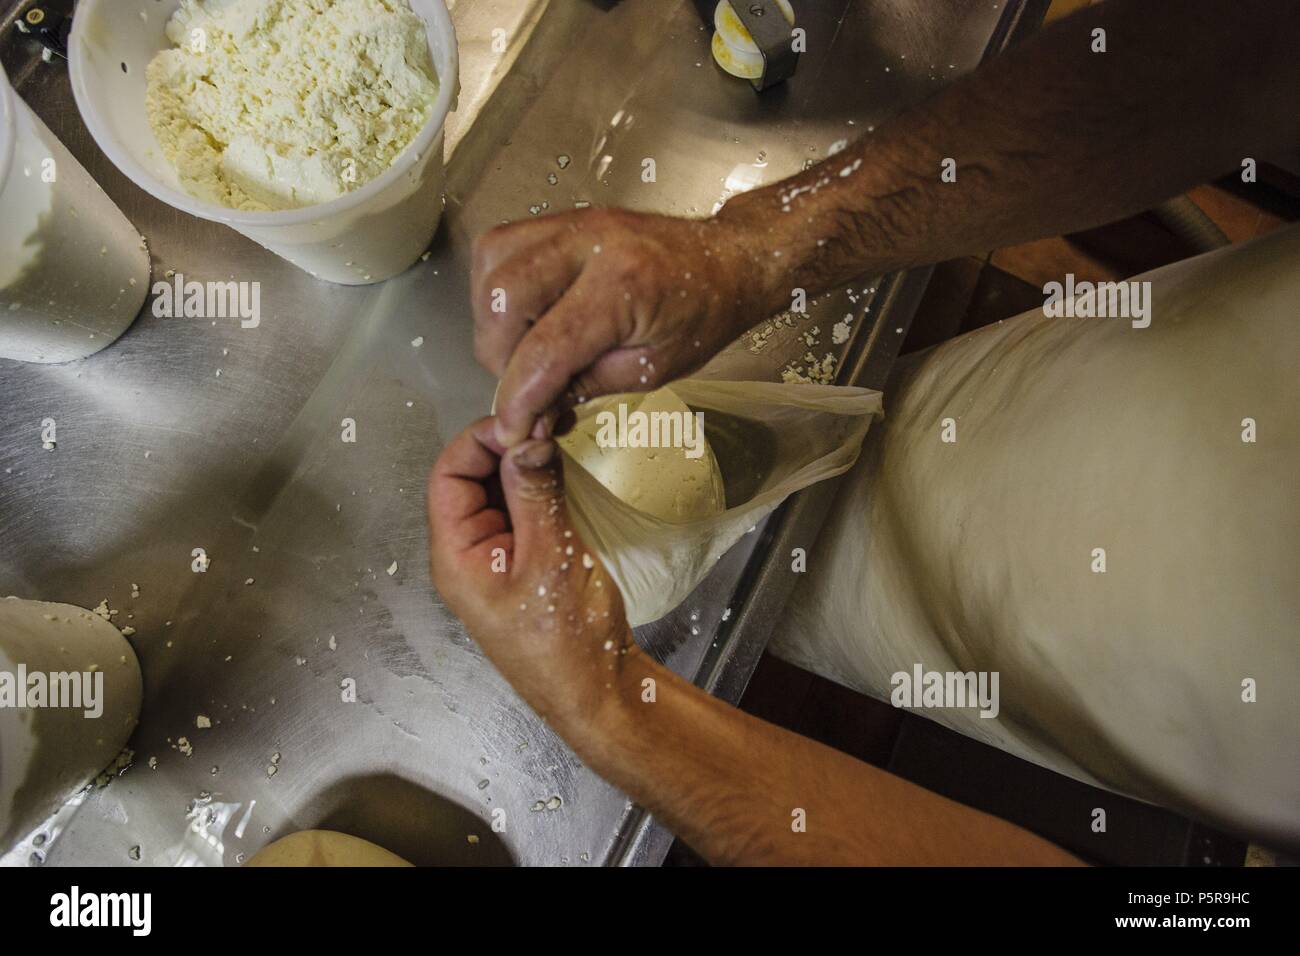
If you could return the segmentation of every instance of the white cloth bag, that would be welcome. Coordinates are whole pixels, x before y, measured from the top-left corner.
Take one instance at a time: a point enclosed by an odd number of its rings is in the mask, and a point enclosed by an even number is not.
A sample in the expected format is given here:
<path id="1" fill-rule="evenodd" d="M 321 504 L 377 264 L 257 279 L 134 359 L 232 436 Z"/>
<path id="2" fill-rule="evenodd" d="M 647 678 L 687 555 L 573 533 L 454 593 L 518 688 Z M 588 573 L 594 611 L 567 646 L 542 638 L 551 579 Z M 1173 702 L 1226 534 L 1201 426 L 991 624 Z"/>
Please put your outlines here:
<path id="1" fill-rule="evenodd" d="M 683 602 L 723 554 L 748 530 L 797 490 L 847 471 L 856 460 L 871 420 L 881 412 L 881 394 L 867 389 L 806 384 L 694 380 L 677 381 L 670 388 L 690 409 L 704 413 L 705 430 L 722 472 L 727 498 L 727 510 L 706 519 L 671 522 L 641 512 L 618 499 L 566 453 L 563 462 L 567 502 L 571 518 L 584 541 L 597 552 L 622 593 L 629 621 L 634 627 L 660 618 Z M 579 407 L 580 418 L 596 414 L 603 404 L 595 402 Z"/>

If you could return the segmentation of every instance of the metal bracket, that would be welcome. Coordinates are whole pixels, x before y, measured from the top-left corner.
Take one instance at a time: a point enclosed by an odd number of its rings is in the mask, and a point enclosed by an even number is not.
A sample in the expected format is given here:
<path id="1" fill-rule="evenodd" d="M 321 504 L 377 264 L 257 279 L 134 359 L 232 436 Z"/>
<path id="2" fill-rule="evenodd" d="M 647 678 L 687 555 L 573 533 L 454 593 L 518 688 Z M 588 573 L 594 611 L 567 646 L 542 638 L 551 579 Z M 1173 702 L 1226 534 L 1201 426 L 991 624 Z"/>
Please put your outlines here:
<path id="1" fill-rule="evenodd" d="M 38 41 L 43 46 L 42 59 L 47 62 L 51 62 L 55 56 L 67 60 L 67 44 L 72 24 L 72 19 L 39 4 L 35 4 L 25 11 L 16 21 L 18 31 Z"/>
<path id="2" fill-rule="evenodd" d="M 751 81 L 756 91 L 761 91 L 787 80 L 796 72 L 799 55 L 793 48 L 791 29 L 783 13 L 775 0 L 730 0 L 733 9 L 756 43 L 764 61 L 763 72 L 759 78 Z"/>

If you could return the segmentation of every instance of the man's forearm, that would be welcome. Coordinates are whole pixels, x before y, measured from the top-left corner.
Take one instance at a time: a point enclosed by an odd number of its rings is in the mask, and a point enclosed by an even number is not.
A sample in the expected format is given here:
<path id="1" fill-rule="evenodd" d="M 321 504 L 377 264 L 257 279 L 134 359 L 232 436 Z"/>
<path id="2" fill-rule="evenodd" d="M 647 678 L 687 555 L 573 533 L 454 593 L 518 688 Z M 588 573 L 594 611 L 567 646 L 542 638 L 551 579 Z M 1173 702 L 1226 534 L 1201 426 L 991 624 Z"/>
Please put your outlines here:
<path id="1" fill-rule="evenodd" d="M 605 704 L 598 713 L 557 719 L 556 727 L 589 767 L 630 795 L 713 864 L 914 865 L 1077 864 L 1077 860 L 1055 846 L 1015 826 L 939 796 L 832 749 L 759 720 L 721 702 L 663 668 L 633 646 L 614 673 Z"/>
<path id="2" fill-rule="evenodd" d="M 816 293 L 851 279 L 1097 226 L 1145 209 L 1237 167 L 1245 157 L 1264 158 L 1300 148 L 1300 126 L 1293 111 L 1300 96 L 1300 20 L 1288 5 L 1256 0 L 1111 0 L 1060 22 L 804 174 L 731 200 L 718 216 L 746 242 L 765 312 L 788 307 L 793 287 Z M 1094 29 L 1105 29 L 1106 52 L 1093 52 Z M 941 179 L 946 159 L 954 161 L 955 183 Z"/>

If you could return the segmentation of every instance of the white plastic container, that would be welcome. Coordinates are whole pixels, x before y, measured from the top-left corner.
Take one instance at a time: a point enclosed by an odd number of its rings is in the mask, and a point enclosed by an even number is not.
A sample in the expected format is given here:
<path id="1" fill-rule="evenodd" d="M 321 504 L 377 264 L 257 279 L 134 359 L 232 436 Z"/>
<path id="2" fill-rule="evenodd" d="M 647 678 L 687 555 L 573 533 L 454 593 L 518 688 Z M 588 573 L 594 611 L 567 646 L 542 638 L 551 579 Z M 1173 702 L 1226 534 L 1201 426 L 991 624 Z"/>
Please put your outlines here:
<path id="1" fill-rule="evenodd" d="M 51 364 L 84 358 L 110 345 L 129 327 L 139 312 L 149 289 L 150 259 L 143 239 L 105 193 L 15 92 L 0 68 L 0 358 Z"/>
<path id="2" fill-rule="evenodd" d="M 408 0 L 411 8 L 425 23 L 439 89 L 431 114 L 417 137 L 381 176 L 335 200 L 298 209 L 247 213 L 203 201 L 186 193 L 152 132 L 146 112 L 146 67 L 158 51 L 171 46 L 164 29 L 178 5 L 177 0 L 80 0 L 68 46 L 73 91 L 83 119 L 98 144 L 122 172 L 155 197 L 182 211 L 229 226 L 320 279 L 356 286 L 382 281 L 407 269 L 427 249 L 442 213 L 444 172 L 443 127 L 459 89 L 458 53 L 454 30 L 444 0 Z"/>
<path id="3" fill-rule="evenodd" d="M 0 598 L 0 672 L 11 681 L 0 706 L 0 855 L 52 815 L 78 790 L 113 762 L 126 744 L 138 720 L 142 694 L 141 672 L 134 650 L 114 625 L 96 614 L 76 606 L 11 598 Z M 12 699 L 15 677 L 37 674 L 76 674 L 83 683 L 87 675 L 102 674 L 102 696 L 97 698 L 97 715 L 88 716 L 85 697 L 76 707 L 41 706 L 25 706 L 37 699 L 26 699 L 21 707 Z"/>

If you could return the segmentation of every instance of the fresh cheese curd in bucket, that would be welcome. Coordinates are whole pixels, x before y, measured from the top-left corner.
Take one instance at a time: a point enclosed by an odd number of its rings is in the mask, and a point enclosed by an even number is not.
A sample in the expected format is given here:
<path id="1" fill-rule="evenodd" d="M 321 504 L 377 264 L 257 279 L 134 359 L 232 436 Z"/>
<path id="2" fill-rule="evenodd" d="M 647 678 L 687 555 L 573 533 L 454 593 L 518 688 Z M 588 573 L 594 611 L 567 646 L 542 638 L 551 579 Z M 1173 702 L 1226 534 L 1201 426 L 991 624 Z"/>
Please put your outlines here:
<path id="1" fill-rule="evenodd" d="M 413 141 L 432 109 L 438 88 L 422 22 L 402 0 L 183 0 L 165 29 L 175 48 L 160 51 L 148 65 L 146 106 L 151 127 L 188 193 L 229 208 L 259 211 L 297 208 L 327 202 L 375 179 Z"/>
<path id="2" fill-rule="evenodd" d="M 442 0 L 81 0 L 70 41 L 70 61 L 78 107 L 100 146 L 125 173 L 155 196 L 184 211 L 227 224 L 319 278 L 346 284 L 375 283 L 403 271 L 420 257 L 432 238 L 442 211 L 443 126 L 459 86 L 455 35 Z"/>

